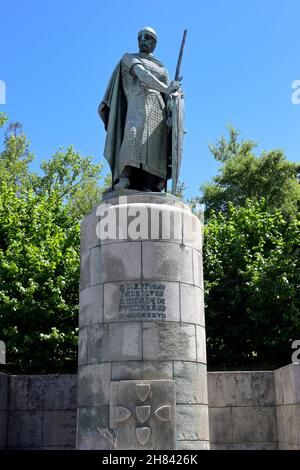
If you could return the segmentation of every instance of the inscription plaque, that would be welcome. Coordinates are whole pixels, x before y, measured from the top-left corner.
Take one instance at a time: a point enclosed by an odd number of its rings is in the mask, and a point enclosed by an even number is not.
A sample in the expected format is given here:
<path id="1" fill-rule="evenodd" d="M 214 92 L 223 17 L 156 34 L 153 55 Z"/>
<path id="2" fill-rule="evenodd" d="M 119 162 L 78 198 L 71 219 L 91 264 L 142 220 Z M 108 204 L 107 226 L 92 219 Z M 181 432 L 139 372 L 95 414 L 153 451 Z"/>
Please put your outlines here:
<path id="1" fill-rule="evenodd" d="M 166 319 L 165 289 L 165 285 L 163 283 L 153 282 L 142 283 L 136 282 L 138 283 L 128 283 L 120 285 L 120 297 L 118 309 L 120 319 L 125 320 L 132 320 L 136 319 L 141 320 L 157 320 L 161 321 Z"/>

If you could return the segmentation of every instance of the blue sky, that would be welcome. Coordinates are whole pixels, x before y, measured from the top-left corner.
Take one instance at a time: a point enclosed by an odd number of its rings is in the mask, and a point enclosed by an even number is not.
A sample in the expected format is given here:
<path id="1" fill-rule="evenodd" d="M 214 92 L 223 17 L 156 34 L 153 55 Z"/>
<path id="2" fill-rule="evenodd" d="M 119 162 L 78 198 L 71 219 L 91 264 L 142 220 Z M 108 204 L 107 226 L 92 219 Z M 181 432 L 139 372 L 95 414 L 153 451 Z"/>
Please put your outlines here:
<path id="1" fill-rule="evenodd" d="M 0 4 L 1 45 L 0 66 L 0 79 L 7 83 L 6 104 L 0 105 L 0 111 L 5 111 L 13 121 L 20 121 L 31 142 L 31 149 L 36 155 L 36 169 L 42 159 L 47 159 L 61 146 L 72 144 L 84 155 L 93 155 L 96 161 L 104 161 L 102 156 L 105 134 L 97 110 L 113 68 L 123 53 L 137 51 L 136 33 L 145 25 L 153 26 L 158 34 L 158 44 L 155 54 L 168 68 L 170 75 L 174 75 L 183 29 L 189 29 L 182 66 L 183 83 L 186 99 L 186 134 L 181 178 L 189 188 L 185 194 L 189 197 L 197 194 L 199 186 L 217 173 L 218 166 L 206 146 L 226 132 L 225 125 L 231 123 L 241 131 L 242 136 L 259 142 L 258 151 L 281 147 L 289 160 L 300 161 L 300 106 L 292 103 L 292 81 L 300 80 L 299 35 L 300 1 L 296 0 L 215 0 L 157 1 L 145 2 L 133 0 L 121 1 L 83 0 L 16 0 Z"/>

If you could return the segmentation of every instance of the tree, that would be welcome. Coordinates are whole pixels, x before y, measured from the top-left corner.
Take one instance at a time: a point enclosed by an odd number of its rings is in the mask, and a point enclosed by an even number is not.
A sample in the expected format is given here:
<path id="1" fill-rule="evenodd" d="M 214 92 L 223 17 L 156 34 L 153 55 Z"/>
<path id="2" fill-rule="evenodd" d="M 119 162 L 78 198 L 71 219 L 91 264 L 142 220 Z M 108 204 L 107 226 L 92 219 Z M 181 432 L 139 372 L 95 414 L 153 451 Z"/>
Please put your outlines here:
<path id="1" fill-rule="evenodd" d="M 60 198 L 55 194 L 50 197 L 35 195 L 32 190 L 27 194 L 23 193 L 18 195 L 4 183 L 1 188 L 0 199 L 0 266 L 1 270 L 0 287 L 0 323 L 1 339 L 6 342 L 10 370 L 36 372 L 74 370 L 76 363 L 78 311 L 79 255 L 79 224 L 74 222 Z"/>
<path id="2" fill-rule="evenodd" d="M 101 199 L 103 191 L 110 187 L 110 176 L 102 177 L 103 163 L 97 164 L 92 162 L 93 156 L 83 157 L 70 146 L 65 150 L 61 149 L 48 160 L 43 161 L 40 166 L 41 170 L 38 174 L 31 171 L 28 165 L 34 160 L 34 156 L 29 149 L 29 143 L 23 131 L 21 123 L 11 123 L 6 130 L 4 137 L 4 147 L 0 155 L 0 183 L 5 181 L 17 191 L 22 190 L 33 190 L 35 194 L 51 197 L 54 192 L 64 201 L 71 215 L 80 221 Z M 0 113 L 0 129 L 8 119 L 5 114 Z"/>
<path id="3" fill-rule="evenodd" d="M 253 152 L 256 146 L 255 142 L 249 140 L 238 142 L 239 132 L 229 125 L 229 137 L 228 141 L 223 137 L 214 145 L 209 145 L 210 150 L 216 160 L 221 162 L 220 174 L 214 177 L 212 182 L 204 184 L 201 188 L 203 196 L 196 198 L 196 202 L 205 204 L 207 219 L 210 215 L 212 210 L 227 212 L 229 201 L 237 207 L 242 207 L 248 198 L 256 202 L 265 197 L 267 206 L 271 210 L 280 209 L 287 217 L 300 209 L 300 187 L 299 183 L 300 169 L 300 164 L 291 162 L 286 159 L 282 150 L 278 149 L 263 153 L 257 157 Z"/>
<path id="4" fill-rule="evenodd" d="M 41 174 L 30 172 L 29 164 L 34 158 L 29 149 L 29 144 L 19 125 L 10 125 L 4 137 L 4 147 L 0 156 L 0 339 L 6 342 L 8 364 L 4 370 L 22 372 L 66 372 L 75 371 L 77 366 L 79 263 L 79 241 L 80 221 L 99 200 L 103 190 L 98 183 L 102 166 L 93 164 L 91 157 L 83 158 L 70 146 L 66 151 L 60 150 L 48 162 L 43 162 Z M 7 118 L 0 114 L 0 122 L 3 126 Z"/>
<path id="5" fill-rule="evenodd" d="M 206 298 L 206 314 L 208 361 L 210 366 L 234 367 L 247 366 L 276 367 L 290 362 L 292 350 L 290 345 L 294 339 L 300 338 L 300 243 L 300 214 L 293 214 L 287 222 L 281 210 L 269 211 L 267 200 L 263 199 L 259 202 L 246 201 L 244 207 L 236 207 L 230 202 L 225 215 L 222 211 L 212 212 L 205 228 L 204 263 Z"/>
<path id="6" fill-rule="evenodd" d="M 99 180 L 103 179 L 101 172 L 104 164 L 92 164 L 92 157 L 82 157 L 79 153 L 74 150 L 73 146 L 69 146 L 66 151 L 62 149 L 55 153 L 50 160 L 42 162 L 41 169 L 44 174 L 40 177 L 36 183 L 36 192 L 40 194 L 48 194 L 48 197 L 54 192 L 64 201 L 69 209 L 71 214 L 80 220 L 89 213 L 93 206 L 100 201 L 104 188 L 99 186 Z M 105 188 L 109 183 L 109 178 L 105 177 Z"/>
<path id="7" fill-rule="evenodd" d="M 0 155 L 0 184 L 6 182 L 17 191 L 21 188 L 25 189 L 29 189 L 36 177 L 35 173 L 30 174 L 28 166 L 32 162 L 34 158 L 33 154 L 29 150 L 29 144 L 25 136 L 22 132 L 22 128 L 20 123 L 11 123 L 8 127 L 4 135 L 4 148 Z M 7 120 L 7 116 L 0 112 L 0 128 L 2 128 Z"/>

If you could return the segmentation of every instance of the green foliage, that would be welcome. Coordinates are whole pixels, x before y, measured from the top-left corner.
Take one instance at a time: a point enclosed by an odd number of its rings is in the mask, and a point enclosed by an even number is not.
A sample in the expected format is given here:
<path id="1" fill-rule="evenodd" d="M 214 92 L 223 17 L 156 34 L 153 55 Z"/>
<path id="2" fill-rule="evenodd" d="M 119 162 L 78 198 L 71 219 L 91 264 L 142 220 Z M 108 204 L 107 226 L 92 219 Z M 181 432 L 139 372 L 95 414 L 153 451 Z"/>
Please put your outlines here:
<path id="1" fill-rule="evenodd" d="M 222 164 L 219 174 L 213 178 L 213 182 L 202 186 L 203 196 L 193 200 L 205 204 L 205 234 L 204 257 L 206 300 L 207 305 L 206 316 L 208 339 L 208 357 L 211 366 L 239 367 L 254 364 L 270 367 L 290 362 L 292 340 L 300 337 L 299 262 L 299 220 L 300 190 L 299 179 L 300 165 L 287 161 L 281 149 L 264 152 L 258 157 L 252 152 L 257 145 L 252 141 L 238 141 L 239 133 L 229 125 L 229 139 L 221 138 L 216 145 L 209 146 L 214 158 Z"/>
<path id="2" fill-rule="evenodd" d="M 270 212 L 267 201 L 262 199 L 260 203 L 247 200 L 244 207 L 236 207 L 229 202 L 227 214 L 213 212 L 205 228 L 204 262 L 206 299 L 206 316 L 208 355 L 209 366 L 235 367 L 256 364 L 272 366 L 282 365 L 290 362 L 292 350 L 291 343 L 294 339 L 300 338 L 300 219 L 299 214 L 293 215 L 287 223 L 281 210 Z"/>
<path id="3" fill-rule="evenodd" d="M 252 153 L 257 144 L 252 141 L 238 141 L 239 134 L 233 127 L 229 126 L 229 137 L 228 141 L 223 137 L 214 145 L 209 146 L 211 152 L 216 160 L 222 163 L 220 174 L 213 178 L 213 182 L 204 184 L 202 188 L 203 196 L 195 199 L 200 203 L 205 204 L 206 210 L 205 214 L 208 219 L 212 210 L 227 212 L 229 201 L 238 207 L 242 207 L 248 199 L 259 201 L 263 196 L 270 210 L 280 209 L 287 216 L 296 212 L 300 206 L 300 187 L 299 183 L 300 165 L 289 161 L 285 157 L 283 151 L 278 149 L 263 153 L 258 157 Z"/>
<path id="4" fill-rule="evenodd" d="M 2 112 L 0 112 L 0 130 L 3 127 L 6 122 L 7 122 L 8 118 L 6 114 Z"/>
<path id="5" fill-rule="evenodd" d="M 70 213 L 77 220 L 81 220 L 97 203 L 101 198 L 103 191 L 110 186 L 110 179 L 107 175 L 104 179 L 101 173 L 104 164 L 92 164 L 92 157 L 83 157 L 70 146 L 65 150 L 61 149 L 48 160 L 41 163 L 41 172 L 38 174 L 31 171 L 28 165 L 34 160 L 34 156 L 29 150 L 29 143 L 22 130 L 22 126 L 18 123 L 11 123 L 5 132 L 4 147 L 0 155 L 0 183 L 5 181 L 17 191 L 22 190 L 32 190 L 38 195 L 50 197 L 54 193 L 64 202 Z M 0 127 L 4 125 L 7 119 L 5 115 L 0 113 Z M 102 181 L 102 187 L 98 183 Z"/>
<path id="6" fill-rule="evenodd" d="M 76 370 L 77 362 L 78 322 L 79 254 L 79 243 L 80 221 L 100 199 L 103 189 L 98 184 L 102 166 L 93 164 L 91 157 L 83 158 L 70 146 L 66 151 L 60 150 L 49 161 L 41 163 L 42 174 L 36 174 L 30 171 L 29 164 L 34 159 L 29 150 L 29 144 L 19 124 L 11 124 L 5 133 L 3 150 L 0 155 L 0 339 L 6 342 L 8 364 L 3 367 L 5 371 L 28 372 L 66 372 Z M 0 113 L 0 125 L 4 125 L 7 117 Z M 105 184 L 109 184 L 106 178 Z"/>
<path id="7" fill-rule="evenodd" d="M 79 258 L 79 224 L 74 222 L 60 198 L 54 193 L 50 197 L 36 195 L 32 190 L 27 193 L 16 194 L 5 182 L 1 187 L 0 200 L 0 321 L 1 339 L 5 341 L 8 353 L 9 370 L 24 371 L 69 371 L 75 369 L 76 363 L 78 311 Z"/>
<path id="8" fill-rule="evenodd" d="M 28 167 L 29 163 L 33 160 L 34 156 L 29 150 L 29 144 L 25 136 L 21 131 L 21 125 L 18 123 L 11 123 L 6 130 L 4 138 L 4 148 L 0 155 L 0 182 L 1 186 L 5 181 L 16 191 L 21 188 L 28 189 L 32 186 L 32 182 L 36 177 L 35 173 L 30 174 Z M 7 119 L 3 114 L 0 118 L 1 127 L 3 126 Z"/>
<path id="9" fill-rule="evenodd" d="M 70 145 L 65 152 L 61 148 L 50 160 L 42 162 L 41 167 L 44 173 L 37 183 L 39 193 L 51 195 L 54 191 L 66 203 L 72 215 L 79 219 L 83 218 L 101 198 L 103 190 L 97 182 L 102 178 L 101 173 L 103 166 L 102 164 L 92 164 L 92 157 L 83 157 L 73 149 Z"/>

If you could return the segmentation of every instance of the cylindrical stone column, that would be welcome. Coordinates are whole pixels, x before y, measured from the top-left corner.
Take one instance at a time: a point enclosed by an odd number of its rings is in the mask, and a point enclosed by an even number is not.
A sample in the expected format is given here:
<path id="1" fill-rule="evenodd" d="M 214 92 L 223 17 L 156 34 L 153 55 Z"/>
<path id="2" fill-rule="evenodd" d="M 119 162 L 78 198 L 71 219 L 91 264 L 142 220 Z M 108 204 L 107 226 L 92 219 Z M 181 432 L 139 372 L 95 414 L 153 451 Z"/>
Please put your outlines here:
<path id="1" fill-rule="evenodd" d="M 114 424 L 112 405 L 115 382 L 134 381 L 142 387 L 162 386 L 172 395 L 168 384 L 175 384 L 176 449 L 209 449 L 209 442 L 204 301 L 202 263 L 202 228 L 200 222 L 191 212 L 189 207 L 173 196 L 159 193 L 143 193 L 127 190 L 120 196 L 111 192 L 82 222 L 81 243 L 80 314 L 77 443 L 77 449 L 158 448 L 155 443 L 156 428 L 149 426 L 149 436 L 140 436 L 147 427 L 147 417 L 140 418 L 137 428 L 138 445 L 133 436 L 127 445 L 124 440 L 119 445 L 118 432 Z M 129 415 L 133 415 L 133 409 L 123 403 L 118 403 L 118 419 L 123 426 Z M 140 402 L 143 413 L 151 408 L 151 394 L 148 401 Z M 157 410 L 163 408 L 156 404 Z M 161 440 L 162 449 L 166 448 Z"/>

